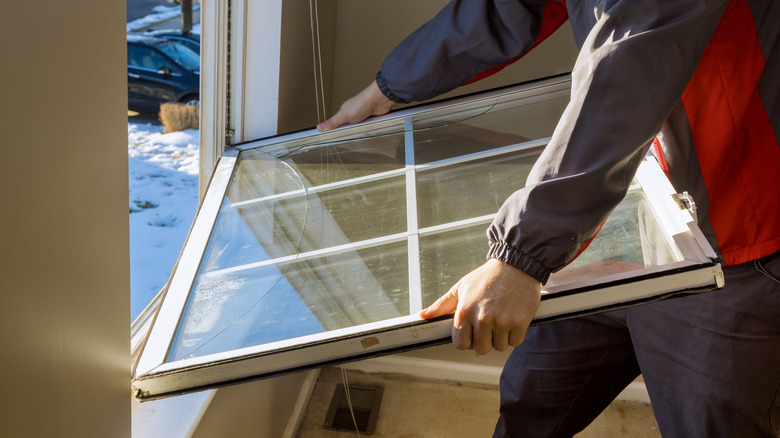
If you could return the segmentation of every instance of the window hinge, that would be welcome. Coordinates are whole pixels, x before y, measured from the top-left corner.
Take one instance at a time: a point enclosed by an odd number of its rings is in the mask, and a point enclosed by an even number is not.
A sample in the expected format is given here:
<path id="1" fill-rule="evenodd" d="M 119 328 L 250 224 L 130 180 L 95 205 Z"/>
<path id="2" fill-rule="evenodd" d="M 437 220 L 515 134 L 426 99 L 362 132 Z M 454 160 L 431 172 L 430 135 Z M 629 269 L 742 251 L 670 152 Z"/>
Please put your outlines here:
<path id="1" fill-rule="evenodd" d="M 696 204 L 691 196 L 690 196 L 687 191 L 679 194 L 673 194 L 672 196 L 674 200 L 678 206 L 681 210 L 687 210 L 691 215 L 696 223 L 698 223 L 697 212 Z"/>
<path id="2" fill-rule="evenodd" d="M 235 134 L 235 130 L 231 128 L 226 128 L 225 132 L 226 146 L 228 146 L 228 147 L 232 145 L 232 139 L 234 138 Z"/>

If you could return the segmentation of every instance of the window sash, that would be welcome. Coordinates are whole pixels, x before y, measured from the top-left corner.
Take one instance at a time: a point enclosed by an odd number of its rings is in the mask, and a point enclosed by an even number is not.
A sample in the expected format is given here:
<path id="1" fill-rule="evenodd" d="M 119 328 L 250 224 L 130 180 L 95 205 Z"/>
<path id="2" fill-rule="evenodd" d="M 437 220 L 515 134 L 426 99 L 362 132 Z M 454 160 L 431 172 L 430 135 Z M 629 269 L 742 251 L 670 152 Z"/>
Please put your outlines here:
<path id="1" fill-rule="evenodd" d="M 364 357 L 444 342 L 450 337 L 451 316 L 423 322 L 415 315 L 423 306 L 420 253 L 420 238 L 490 222 L 496 214 L 482 215 L 424 227 L 418 224 L 417 175 L 424 172 L 543 147 L 549 139 L 536 139 L 457 156 L 419 163 L 414 163 L 415 129 L 419 123 L 433 124 L 454 114 L 476 112 L 520 98 L 534 103 L 544 99 L 545 95 L 566 93 L 569 85 L 566 79 L 553 79 L 534 84 L 399 112 L 343 130 L 322 134 L 310 131 L 249 143 L 226 151 L 217 167 L 189 235 L 138 364 L 134 384 L 140 399 L 152 398 L 289 372 L 308 367 Z M 259 149 L 268 154 L 282 156 L 292 149 L 299 151 L 347 141 L 360 141 L 378 132 L 382 135 L 403 136 L 406 162 L 398 169 L 237 201 L 232 207 L 240 207 L 402 177 L 405 181 L 406 231 L 227 268 L 215 272 L 226 273 L 294 262 L 406 240 L 408 255 L 409 315 L 295 338 L 167 362 L 167 357 L 201 265 L 241 153 Z M 708 290 L 723 285 L 720 267 L 714 261 L 715 255 L 687 211 L 681 210 L 672 200 L 673 190 L 656 165 L 646 160 L 637 175 L 639 186 L 631 191 L 644 190 L 653 215 L 676 254 L 678 262 L 547 288 L 534 324 L 662 298 L 675 293 Z"/>

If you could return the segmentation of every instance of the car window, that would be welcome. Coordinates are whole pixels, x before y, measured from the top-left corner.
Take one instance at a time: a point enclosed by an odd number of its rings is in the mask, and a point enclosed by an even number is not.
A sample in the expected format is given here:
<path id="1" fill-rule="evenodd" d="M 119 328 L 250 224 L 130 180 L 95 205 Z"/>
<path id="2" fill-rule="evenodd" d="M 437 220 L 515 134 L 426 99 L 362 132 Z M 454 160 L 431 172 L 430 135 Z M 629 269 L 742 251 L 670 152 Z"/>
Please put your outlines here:
<path id="1" fill-rule="evenodd" d="M 155 45 L 155 47 L 171 58 L 182 67 L 190 71 L 199 71 L 200 65 L 200 59 L 199 54 L 177 41 L 170 40 L 166 40 Z"/>
<path id="2" fill-rule="evenodd" d="M 194 52 L 194 53 L 199 54 L 200 52 L 200 48 L 199 44 L 191 40 L 186 39 L 177 37 L 168 36 L 164 38 L 166 38 L 174 41 L 178 44 L 180 44 L 188 48 Z"/>
<path id="3" fill-rule="evenodd" d="M 166 67 L 171 68 L 172 66 L 170 62 L 161 54 L 153 49 L 141 46 L 129 45 L 128 48 L 128 65 L 157 71 L 161 68 Z"/>

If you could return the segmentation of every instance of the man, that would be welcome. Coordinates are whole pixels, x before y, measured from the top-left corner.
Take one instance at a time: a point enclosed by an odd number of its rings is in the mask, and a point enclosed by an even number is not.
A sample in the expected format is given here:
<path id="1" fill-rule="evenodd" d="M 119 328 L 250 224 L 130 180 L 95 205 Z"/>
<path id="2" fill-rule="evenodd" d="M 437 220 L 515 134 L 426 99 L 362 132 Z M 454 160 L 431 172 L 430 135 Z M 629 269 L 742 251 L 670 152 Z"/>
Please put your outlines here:
<path id="1" fill-rule="evenodd" d="M 610 1 L 456 0 L 407 38 L 387 57 L 374 83 L 345 103 L 334 117 L 318 126 L 322 131 L 388 112 L 393 103 L 424 100 L 491 73 L 520 57 L 569 18 L 580 51 L 572 76 L 572 98 L 526 186 L 506 200 L 488 231 L 490 246 L 487 262 L 464 277 L 421 315 L 424 319 L 455 312 L 452 339 L 456 347 L 483 353 L 515 346 L 501 379 L 501 414 L 494 436 L 571 436 L 589 424 L 632 379 L 643 374 L 662 435 L 670 437 L 780 437 L 780 227 L 780 3 L 769 0 L 620 0 Z M 700 225 L 725 265 L 726 288 L 718 291 L 527 329 L 539 303 L 541 284 L 579 254 L 623 197 L 642 158 L 652 145 L 677 190 L 691 193 L 698 206 Z"/>

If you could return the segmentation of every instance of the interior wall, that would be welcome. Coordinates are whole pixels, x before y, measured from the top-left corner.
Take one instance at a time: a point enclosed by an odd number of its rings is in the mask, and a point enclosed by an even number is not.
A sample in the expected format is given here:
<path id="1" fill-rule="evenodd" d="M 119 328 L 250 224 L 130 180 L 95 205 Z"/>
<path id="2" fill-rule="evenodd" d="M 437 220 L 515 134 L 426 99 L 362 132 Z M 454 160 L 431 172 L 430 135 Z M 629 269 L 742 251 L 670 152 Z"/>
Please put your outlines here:
<path id="1" fill-rule="evenodd" d="M 332 111 L 336 111 L 342 102 L 360 91 L 373 81 L 384 59 L 404 38 L 433 17 L 449 0 L 428 0 L 423 2 L 416 0 L 394 0 L 391 4 L 383 0 L 339 0 L 334 70 Z"/>
<path id="2" fill-rule="evenodd" d="M 0 2 L 0 83 L 3 91 L 0 112 L 0 241 L 0 341 L 3 351 L 0 363 L 0 428 L 2 436 L 51 437 L 130 437 L 129 338 L 130 308 L 128 214 L 126 45 L 125 41 L 126 3 L 97 0 L 74 0 L 63 2 L 4 1 Z"/>
<path id="3" fill-rule="evenodd" d="M 234 437 L 284 437 L 293 411 L 309 374 L 305 372 L 291 374 L 273 378 L 221 388 L 217 392 L 191 438 Z"/>
<path id="4" fill-rule="evenodd" d="M 424 2 L 413 0 L 394 0 L 390 8 L 384 0 L 339 0 L 333 90 L 333 110 L 339 109 L 340 103 L 359 92 L 374 79 L 384 59 L 396 45 L 420 26 L 433 18 L 450 0 L 431 0 Z M 573 66 L 578 52 L 568 22 L 555 33 L 520 60 L 494 75 L 473 84 L 456 89 L 433 100 L 437 100 L 569 72 Z"/>
<path id="5" fill-rule="evenodd" d="M 333 64 L 335 45 L 337 1 L 303 2 L 297 0 L 284 0 L 282 8 L 282 28 L 280 65 L 279 134 L 312 127 L 323 119 L 325 113 L 330 114 L 332 96 Z"/>
<path id="6" fill-rule="evenodd" d="M 332 116 L 344 101 L 359 92 L 373 80 L 387 54 L 409 34 L 436 15 L 449 0 L 394 0 L 391 5 L 386 0 L 340 0 L 319 3 L 319 30 L 321 39 L 322 67 L 327 115 Z M 317 122 L 314 88 L 314 67 L 312 63 L 311 24 L 308 3 L 286 0 L 284 4 L 282 38 L 282 56 L 280 82 L 279 133 L 313 127 Z M 439 96 L 436 100 L 570 72 L 576 59 L 577 50 L 568 23 L 519 61 L 490 77 Z"/>

